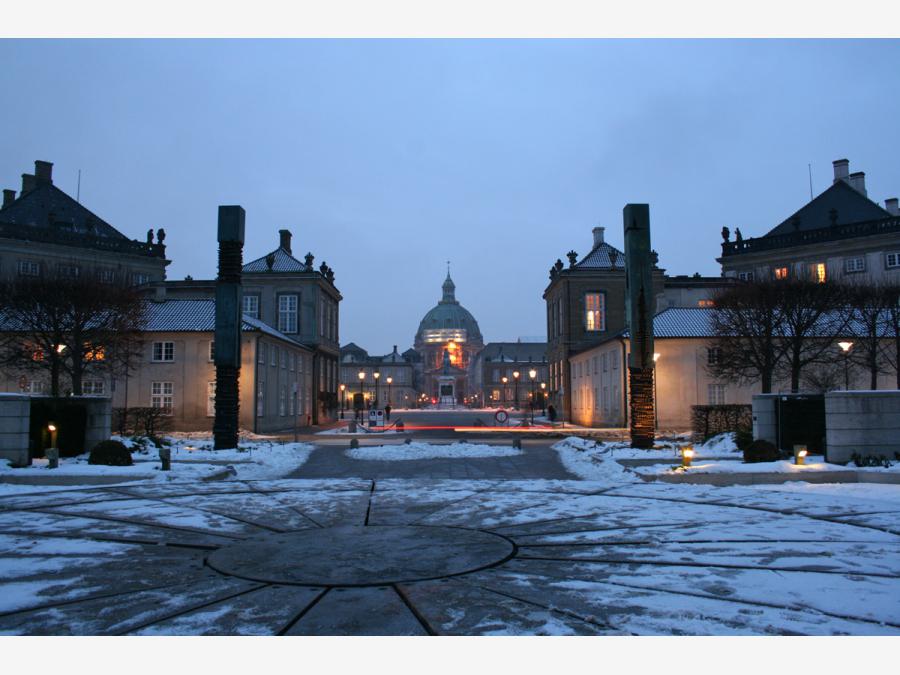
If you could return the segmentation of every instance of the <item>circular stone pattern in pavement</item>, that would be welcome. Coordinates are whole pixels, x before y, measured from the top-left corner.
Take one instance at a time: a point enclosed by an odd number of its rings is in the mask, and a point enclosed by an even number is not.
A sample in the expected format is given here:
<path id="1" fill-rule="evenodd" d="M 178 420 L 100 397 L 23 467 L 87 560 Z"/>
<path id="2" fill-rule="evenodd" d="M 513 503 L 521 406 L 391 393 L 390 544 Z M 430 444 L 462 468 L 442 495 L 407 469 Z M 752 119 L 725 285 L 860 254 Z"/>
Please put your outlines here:
<path id="1" fill-rule="evenodd" d="M 451 527 L 405 526 L 338 526 L 260 536 L 218 549 L 207 557 L 208 565 L 220 573 L 251 580 L 282 584 L 321 586 L 374 586 L 392 583 L 432 579 L 471 572 L 505 561 L 514 554 L 514 544 L 504 537 L 484 531 Z"/>

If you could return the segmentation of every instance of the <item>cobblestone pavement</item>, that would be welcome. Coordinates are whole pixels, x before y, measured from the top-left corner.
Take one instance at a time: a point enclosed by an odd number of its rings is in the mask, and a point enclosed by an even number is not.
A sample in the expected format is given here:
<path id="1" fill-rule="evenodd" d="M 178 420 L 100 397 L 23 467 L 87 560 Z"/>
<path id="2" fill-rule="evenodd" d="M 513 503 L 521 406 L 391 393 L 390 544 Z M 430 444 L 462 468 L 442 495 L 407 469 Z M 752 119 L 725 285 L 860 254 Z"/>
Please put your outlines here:
<path id="1" fill-rule="evenodd" d="M 130 485 L 0 497 L 0 632 L 7 634 L 149 634 L 376 635 L 477 634 L 900 634 L 900 521 L 897 502 L 803 493 L 656 484 L 614 486 L 571 480 L 521 480 L 337 479 L 332 478 Z"/>
<path id="2" fill-rule="evenodd" d="M 507 457 L 445 458 L 395 461 L 357 460 L 348 458 L 344 452 L 349 446 L 349 440 L 320 441 L 307 462 L 299 469 L 291 474 L 290 478 L 350 478 L 355 477 L 371 479 L 397 478 L 450 479 L 571 479 L 576 477 L 566 471 L 560 462 L 557 453 L 550 446 L 554 441 L 522 440 L 522 454 Z M 360 439 L 360 446 L 402 444 L 404 440 L 387 438 L 381 439 Z M 494 444 L 498 443 L 497 439 L 492 438 L 485 441 Z M 509 448 L 512 442 L 508 440 L 502 444 Z M 435 441 L 439 444 L 450 441 Z"/>

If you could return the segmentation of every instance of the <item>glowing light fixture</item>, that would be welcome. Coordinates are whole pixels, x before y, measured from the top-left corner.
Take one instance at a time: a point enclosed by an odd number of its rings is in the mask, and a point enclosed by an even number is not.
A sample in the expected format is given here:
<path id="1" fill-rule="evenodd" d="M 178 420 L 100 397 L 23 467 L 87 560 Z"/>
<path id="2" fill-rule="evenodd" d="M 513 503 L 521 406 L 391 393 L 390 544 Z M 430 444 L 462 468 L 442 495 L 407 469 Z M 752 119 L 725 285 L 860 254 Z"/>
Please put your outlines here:
<path id="1" fill-rule="evenodd" d="M 838 343 L 839 346 L 845 354 L 848 352 L 853 345 L 853 342 L 847 341 L 842 341 Z"/>
<path id="2" fill-rule="evenodd" d="M 808 454 L 807 445 L 794 445 L 794 465 L 805 465 L 805 460 Z"/>
<path id="3" fill-rule="evenodd" d="M 659 359 L 661 355 L 660 353 L 655 353 L 654 352 L 653 357 L 654 362 L 657 362 Z"/>
<path id="4" fill-rule="evenodd" d="M 694 454 L 693 445 L 688 445 L 683 448 L 682 453 L 682 466 L 685 468 L 690 467 Z"/>

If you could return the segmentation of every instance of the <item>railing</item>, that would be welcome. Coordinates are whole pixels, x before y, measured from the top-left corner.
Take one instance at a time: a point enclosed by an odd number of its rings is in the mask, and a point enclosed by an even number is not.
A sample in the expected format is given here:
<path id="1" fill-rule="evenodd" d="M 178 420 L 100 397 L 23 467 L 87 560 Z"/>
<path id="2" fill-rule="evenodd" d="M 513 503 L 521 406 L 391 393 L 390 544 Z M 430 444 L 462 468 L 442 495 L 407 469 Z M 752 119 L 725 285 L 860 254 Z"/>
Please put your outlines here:
<path id="1" fill-rule="evenodd" d="M 0 238 L 5 238 L 70 246 L 150 257 L 165 258 L 165 244 L 147 243 L 134 240 L 104 237 L 93 235 L 62 231 L 49 228 L 11 223 L 0 223 Z"/>
<path id="2" fill-rule="evenodd" d="M 722 256 L 725 257 L 767 250 L 778 249 L 880 234 L 900 232 L 900 217 L 890 217 L 882 219 L 820 228 L 809 230 L 802 230 L 786 234 L 726 242 L 722 242 Z"/>

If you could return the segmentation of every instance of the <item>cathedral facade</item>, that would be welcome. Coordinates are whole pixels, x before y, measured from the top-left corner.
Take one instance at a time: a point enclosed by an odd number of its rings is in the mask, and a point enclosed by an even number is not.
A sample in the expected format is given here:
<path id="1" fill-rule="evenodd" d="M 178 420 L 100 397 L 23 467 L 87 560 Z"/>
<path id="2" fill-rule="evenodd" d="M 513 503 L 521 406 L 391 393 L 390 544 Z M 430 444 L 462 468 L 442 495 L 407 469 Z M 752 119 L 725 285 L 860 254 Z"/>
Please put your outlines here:
<path id="1" fill-rule="evenodd" d="M 471 313 L 463 307 L 455 298 L 455 285 L 448 270 L 447 276 L 442 286 L 442 297 L 438 304 L 426 313 L 420 323 L 414 342 L 414 349 L 421 357 L 421 391 L 433 401 L 441 405 L 466 404 L 476 391 L 470 380 L 470 364 L 485 345 L 477 322 Z"/>

